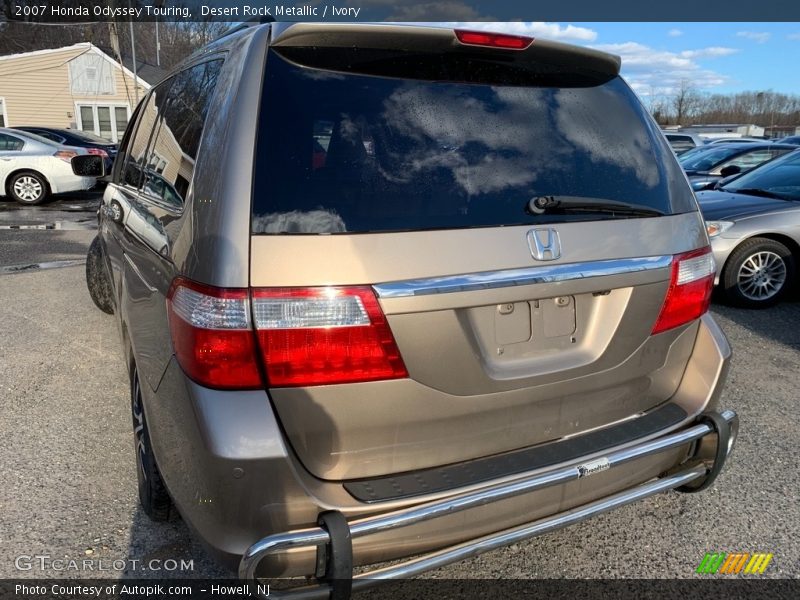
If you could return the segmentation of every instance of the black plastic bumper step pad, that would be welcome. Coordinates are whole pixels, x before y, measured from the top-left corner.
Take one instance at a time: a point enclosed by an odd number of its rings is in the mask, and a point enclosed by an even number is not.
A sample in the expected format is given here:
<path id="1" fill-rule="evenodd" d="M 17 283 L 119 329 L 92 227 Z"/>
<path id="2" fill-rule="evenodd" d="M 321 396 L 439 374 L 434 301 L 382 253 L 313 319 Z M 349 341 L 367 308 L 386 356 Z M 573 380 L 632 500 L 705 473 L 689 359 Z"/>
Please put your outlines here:
<path id="1" fill-rule="evenodd" d="M 668 403 L 640 417 L 626 421 L 614 426 L 601 429 L 579 436 L 489 457 L 449 465 L 382 477 L 349 481 L 344 484 L 345 489 L 357 500 L 370 503 L 400 499 L 451 490 L 566 462 L 651 435 L 677 424 L 686 419 L 688 415 L 681 407 L 673 403 Z"/>

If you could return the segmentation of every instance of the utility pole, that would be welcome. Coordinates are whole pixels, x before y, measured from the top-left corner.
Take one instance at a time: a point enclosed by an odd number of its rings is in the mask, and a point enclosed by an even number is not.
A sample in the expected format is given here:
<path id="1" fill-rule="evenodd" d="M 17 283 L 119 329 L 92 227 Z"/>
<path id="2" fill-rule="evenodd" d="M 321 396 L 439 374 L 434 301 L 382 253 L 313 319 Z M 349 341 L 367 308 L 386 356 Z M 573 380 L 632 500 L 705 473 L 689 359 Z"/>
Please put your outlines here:
<path id="1" fill-rule="evenodd" d="M 134 91 L 135 103 L 137 106 L 139 101 L 138 86 L 137 65 L 136 56 L 134 31 L 132 19 L 129 22 L 129 28 L 131 40 L 131 46 L 133 69 L 132 69 L 134 77 Z M 128 5 L 132 10 L 131 0 L 128 0 Z"/>
<path id="2" fill-rule="evenodd" d="M 159 27 L 158 18 L 156 15 L 155 24 L 156 48 L 156 65 L 160 67 L 160 50 L 159 31 Z"/>

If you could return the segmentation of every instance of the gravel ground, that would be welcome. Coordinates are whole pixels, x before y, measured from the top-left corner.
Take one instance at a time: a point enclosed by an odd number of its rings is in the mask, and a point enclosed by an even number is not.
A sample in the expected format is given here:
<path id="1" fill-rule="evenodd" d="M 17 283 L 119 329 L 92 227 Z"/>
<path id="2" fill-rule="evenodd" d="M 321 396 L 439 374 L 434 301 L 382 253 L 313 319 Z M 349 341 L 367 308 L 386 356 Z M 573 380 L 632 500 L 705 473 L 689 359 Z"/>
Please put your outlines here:
<path id="1" fill-rule="evenodd" d="M 0 578 L 37 576 L 36 571 L 15 571 L 16 556 L 46 554 L 53 558 L 149 559 L 154 558 L 194 559 L 194 570 L 174 576 L 213 577 L 230 576 L 210 561 L 179 519 L 165 524 L 151 524 L 137 508 L 127 384 L 114 319 L 95 310 L 85 290 L 82 267 L 72 267 L 42 272 L 0 275 L 0 457 Z M 435 578 L 691 578 L 705 551 L 762 551 L 776 554 L 766 576 L 800 577 L 800 477 L 797 470 L 798 394 L 797 369 L 800 346 L 800 303 L 788 302 L 767 311 L 745 311 L 716 306 L 712 309 L 734 347 L 733 364 L 722 404 L 740 412 L 741 434 L 730 464 L 712 489 L 699 495 L 664 494 L 575 526 L 430 573 Z"/>

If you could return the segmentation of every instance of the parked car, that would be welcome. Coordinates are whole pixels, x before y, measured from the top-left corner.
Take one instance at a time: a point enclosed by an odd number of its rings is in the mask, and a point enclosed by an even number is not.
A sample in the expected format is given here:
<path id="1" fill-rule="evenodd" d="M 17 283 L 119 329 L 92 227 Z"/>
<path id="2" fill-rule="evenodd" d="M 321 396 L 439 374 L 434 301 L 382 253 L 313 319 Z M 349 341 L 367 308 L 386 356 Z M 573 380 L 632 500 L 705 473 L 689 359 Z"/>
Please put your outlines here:
<path id="1" fill-rule="evenodd" d="M 800 136 L 789 136 L 776 141 L 780 143 L 785 144 L 800 145 Z"/>
<path id="2" fill-rule="evenodd" d="M 688 151 L 694 148 L 703 146 L 706 142 L 703 138 L 695 134 L 687 133 L 664 132 L 664 135 L 675 153 L 675 154 L 679 156 Z"/>
<path id="3" fill-rule="evenodd" d="M 131 119 L 99 211 L 99 233 L 88 252 L 87 283 L 97 307 L 116 315 L 130 378 L 140 502 L 145 514 L 162 521 L 176 508 L 214 554 L 244 577 L 308 575 L 348 596 L 354 566 L 398 559 L 381 577 L 410 576 L 666 490 L 697 491 L 710 485 L 730 451 L 738 427 L 735 412 L 716 412 L 731 349 L 707 310 L 715 269 L 702 216 L 670 147 L 619 72 L 619 58 L 595 50 L 512 35 L 395 25 L 313 23 L 242 26 L 185 62 L 146 95 Z"/>
<path id="4" fill-rule="evenodd" d="M 71 161 L 74 157 L 87 154 L 87 149 L 59 144 L 38 135 L 7 128 L 0 128 L 0 196 L 8 196 L 22 204 L 40 204 L 51 194 L 90 189 L 96 185 L 97 177 L 77 176 L 73 171 Z"/>
<path id="5" fill-rule="evenodd" d="M 110 172 L 117 150 L 118 144 L 89 132 L 71 129 L 34 126 L 13 127 L 18 130 L 36 134 L 57 143 L 77 147 L 85 148 L 89 154 L 99 155 L 105 159 L 106 171 Z"/>
<path id="6" fill-rule="evenodd" d="M 699 193 L 697 197 L 707 225 L 717 267 L 715 282 L 726 299 L 733 304 L 753 308 L 767 307 L 776 303 L 794 287 L 796 280 L 796 266 L 800 257 L 800 149 L 765 164 L 733 180 L 717 190 Z"/>
<path id="7" fill-rule="evenodd" d="M 762 143 L 745 142 L 737 144 L 712 144 L 687 153 L 679 157 L 679 161 L 690 181 L 693 190 L 697 191 L 713 188 L 717 181 L 723 178 L 740 173 L 746 172 L 762 163 L 796 149 L 793 145 L 760 142 Z"/>

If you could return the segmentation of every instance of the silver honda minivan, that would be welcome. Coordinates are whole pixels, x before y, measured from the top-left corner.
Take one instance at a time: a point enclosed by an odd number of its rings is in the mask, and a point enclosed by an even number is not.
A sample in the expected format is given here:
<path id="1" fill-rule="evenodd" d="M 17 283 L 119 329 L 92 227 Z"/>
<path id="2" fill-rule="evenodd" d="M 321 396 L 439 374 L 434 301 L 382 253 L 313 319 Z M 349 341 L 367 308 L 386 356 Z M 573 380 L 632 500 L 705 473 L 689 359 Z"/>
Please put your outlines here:
<path id="1" fill-rule="evenodd" d="M 191 57 L 143 98 L 124 137 L 99 213 L 99 232 L 87 259 L 87 282 L 99 308 L 116 316 L 129 371 L 141 504 L 148 516 L 161 521 L 175 509 L 214 555 L 246 577 L 314 577 L 309 595 L 346 594 L 382 579 L 407 577 L 569 524 L 662 491 L 698 491 L 713 483 L 732 447 L 738 425 L 736 414 L 716 407 L 731 356 L 727 341 L 707 311 L 714 278 L 714 259 L 693 194 L 666 140 L 619 73 L 619 58 L 593 50 L 512 35 L 401 25 L 267 23 L 241 26 Z"/>

